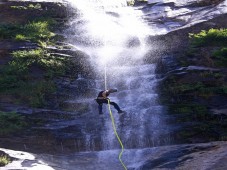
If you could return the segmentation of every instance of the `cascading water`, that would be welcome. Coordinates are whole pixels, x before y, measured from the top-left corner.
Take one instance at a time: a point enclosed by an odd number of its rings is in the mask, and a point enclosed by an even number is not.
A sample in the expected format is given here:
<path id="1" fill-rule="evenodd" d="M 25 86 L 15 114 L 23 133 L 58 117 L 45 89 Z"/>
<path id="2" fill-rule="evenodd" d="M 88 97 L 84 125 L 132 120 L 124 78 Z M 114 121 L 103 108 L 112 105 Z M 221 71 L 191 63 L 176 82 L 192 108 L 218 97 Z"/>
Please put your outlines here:
<path id="1" fill-rule="evenodd" d="M 106 69 L 106 84 L 108 88 L 117 88 L 118 92 L 110 96 L 111 100 L 119 104 L 121 108 L 128 113 L 120 117 L 113 108 L 115 121 L 117 126 L 117 130 L 121 137 L 124 144 L 125 148 L 140 148 L 156 146 L 169 143 L 168 132 L 168 128 L 165 122 L 164 108 L 157 103 L 158 97 L 155 89 L 157 84 L 155 72 L 155 64 L 145 64 L 143 60 L 148 51 L 151 47 L 147 45 L 145 40 L 147 36 L 156 33 L 145 24 L 140 17 L 140 11 L 126 6 L 126 1 L 108 1 L 88 0 L 86 1 L 71 1 L 72 5 L 77 9 L 77 16 L 72 20 L 70 29 L 65 32 L 69 38 L 70 43 L 90 56 L 90 63 L 95 68 L 96 76 L 95 85 L 90 86 L 90 90 L 93 89 L 93 98 L 86 99 L 85 102 L 90 102 L 90 112 L 86 115 L 87 119 L 82 134 L 82 141 L 80 141 L 80 148 L 85 148 L 81 150 L 106 150 L 119 148 L 119 144 L 115 137 L 108 112 L 107 107 L 103 106 L 104 116 L 98 115 L 98 106 L 94 99 L 98 92 L 105 89 L 105 67 Z M 82 80 L 79 77 L 78 81 Z M 78 99 L 73 101 L 78 102 Z"/>

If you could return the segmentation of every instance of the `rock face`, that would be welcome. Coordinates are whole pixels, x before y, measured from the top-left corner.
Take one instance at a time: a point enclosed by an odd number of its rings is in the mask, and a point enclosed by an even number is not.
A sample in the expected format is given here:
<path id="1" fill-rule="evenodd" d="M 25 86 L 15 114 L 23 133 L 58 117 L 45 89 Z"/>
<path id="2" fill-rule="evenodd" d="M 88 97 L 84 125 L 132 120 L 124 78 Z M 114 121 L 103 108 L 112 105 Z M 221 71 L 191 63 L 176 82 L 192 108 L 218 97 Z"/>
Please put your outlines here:
<path id="1" fill-rule="evenodd" d="M 214 169 L 223 170 L 225 169 L 227 165 L 225 161 L 226 160 L 226 156 L 227 154 L 225 150 L 227 145 L 226 146 L 226 142 L 217 142 L 215 143 L 200 144 L 192 145 L 184 145 L 165 147 L 161 147 L 160 149 L 156 150 L 157 148 L 154 149 L 155 154 L 150 155 L 151 159 L 151 160 L 145 158 L 143 165 L 141 165 L 138 169 L 144 170 L 151 169 L 159 170 L 160 169 L 164 169 L 187 170 L 210 170 Z"/>
<path id="2" fill-rule="evenodd" d="M 187 27 L 173 31 L 170 32 L 165 35 L 155 36 L 151 36 L 148 41 L 151 44 L 155 52 L 160 56 L 168 54 L 170 55 L 174 54 L 174 55 L 185 52 L 185 51 L 189 45 L 189 33 L 198 33 L 202 30 L 208 30 L 212 28 L 226 28 L 227 19 L 226 18 L 227 14 L 223 14 L 208 21 L 200 23 L 197 24 L 189 27 Z"/>
<path id="3" fill-rule="evenodd" d="M 156 31 L 162 35 L 156 36 L 152 36 L 148 39 L 148 43 L 152 45 L 152 48 L 155 54 L 159 54 L 159 56 L 163 55 L 170 53 L 175 53 L 182 52 L 183 48 L 188 47 L 189 33 L 197 33 L 203 30 L 208 30 L 212 28 L 225 28 L 227 22 L 226 17 L 227 13 L 226 8 L 227 10 L 227 0 L 219 4 L 214 4 L 210 5 L 209 2 L 205 7 L 201 7 L 197 6 L 195 7 L 190 7 L 190 1 L 186 2 L 182 1 L 183 4 L 178 4 L 176 0 L 176 2 L 172 4 L 166 3 L 158 3 L 151 6 L 147 6 L 143 7 L 145 14 L 144 19 L 152 26 L 160 28 Z"/>
<path id="4" fill-rule="evenodd" d="M 177 133 L 176 138 L 187 139 L 186 142 L 204 142 L 212 140 L 226 140 L 226 110 L 227 96 L 225 91 L 226 81 L 226 65 L 220 63 L 214 56 L 214 51 L 222 49 L 218 44 L 202 45 L 197 47 L 192 45 L 192 39 L 189 38 L 189 33 L 197 33 L 203 30 L 208 30 L 212 28 L 220 29 L 223 28 L 227 28 L 226 11 L 221 15 L 208 15 L 212 18 L 202 22 L 198 20 L 198 23 L 190 22 L 183 26 L 170 32 L 165 35 L 150 37 L 150 41 L 153 45 L 155 50 L 151 55 L 158 55 L 159 61 L 159 65 L 157 69 L 157 73 L 164 73 L 162 82 L 160 85 L 160 90 L 161 102 L 168 105 L 169 113 L 176 117 L 176 120 L 184 127 L 183 131 Z M 213 9 L 218 13 L 221 11 L 217 5 L 209 11 L 214 12 Z M 208 17 L 204 15 L 204 19 Z M 223 5 L 227 2 L 225 1 L 222 5 Z"/>
<path id="5" fill-rule="evenodd" d="M 67 3 L 42 2 L 20 1 L 6 1 L 0 4 L 0 11 L 1 9 L 0 20 L 0 67 L 3 67 L 9 64 L 9 62 L 13 60 L 12 52 L 22 50 L 28 50 L 26 51 L 42 48 L 38 42 L 34 42 L 30 40 L 22 41 L 15 40 L 15 36 L 22 33 L 19 28 L 24 26 L 29 23 L 32 23 L 38 20 L 53 19 L 58 25 L 57 32 L 55 27 L 50 29 L 55 29 L 56 38 L 54 44 L 50 46 L 43 48 L 48 54 L 53 56 L 57 58 L 64 58 L 71 61 L 67 66 L 68 70 L 66 71 L 67 79 L 73 81 L 78 78 L 79 75 L 85 77 L 91 77 L 92 75 L 90 64 L 88 61 L 89 56 L 80 51 L 66 43 L 62 42 L 65 40 L 62 34 L 63 27 L 66 27 L 67 22 L 71 15 L 75 15 L 70 11 Z M 34 63 L 29 69 L 30 74 L 34 81 L 39 80 L 45 79 L 46 70 Z M 45 107 L 50 107 L 54 108 L 58 107 L 62 100 L 56 100 L 60 94 L 60 92 L 55 95 L 49 95 L 45 97 L 49 100 Z M 15 98 L 18 98 L 13 95 L 4 94 L 0 93 L 0 102 L 5 103 L 3 102 L 15 103 Z M 65 77 L 56 77 L 54 81 L 55 84 L 60 91 L 64 89 L 64 81 Z M 16 35 L 8 35 L 14 31 L 13 28 L 17 31 Z M 25 102 L 24 105 L 26 105 L 30 102 Z M 73 92 L 73 88 L 69 87 Z"/>
<path id="6" fill-rule="evenodd" d="M 65 58 L 69 60 L 65 76 L 57 76 L 53 77 L 52 81 L 56 86 L 56 91 L 45 96 L 46 100 L 45 109 L 40 109 L 29 106 L 28 102 L 23 102 L 19 104 L 15 101 L 19 98 L 17 94 L 13 93 L 8 94 L 0 92 L 0 112 L 16 112 L 25 116 L 28 123 L 34 128 L 31 133 L 30 127 L 21 131 L 16 140 L 14 136 L 19 132 L 12 134 L 0 135 L 1 141 L 0 139 L 1 146 L 17 149 L 22 148 L 26 150 L 31 147 L 38 144 L 40 146 L 32 151 L 37 152 L 40 150 L 49 150 L 49 149 L 42 147 L 47 144 L 50 149 L 53 148 L 50 143 L 54 142 L 58 143 L 56 149 L 60 148 L 58 138 L 56 141 L 57 131 L 55 136 L 52 134 L 53 130 L 59 127 L 62 131 L 66 130 L 64 128 L 70 126 L 64 121 L 69 120 L 75 120 L 75 117 L 89 109 L 86 103 L 73 103 L 69 102 L 71 96 L 76 95 L 78 96 L 85 95 L 84 91 L 85 87 L 92 85 L 90 81 L 86 81 L 83 77 L 91 78 L 93 73 L 91 70 L 90 64 L 88 61 L 89 56 L 85 54 L 69 44 L 63 42 L 65 39 L 61 32 L 64 26 L 65 28 L 69 17 L 74 14 L 69 10 L 67 4 L 65 3 L 21 1 L 5 1 L 4 3 L 0 3 L 0 8 L 1 12 L 0 17 L 0 73 L 2 79 L 2 68 L 8 64 L 13 59 L 12 54 L 13 51 L 24 50 L 31 50 L 39 48 L 42 48 L 39 43 L 30 41 L 15 41 L 14 37 L 4 35 L 5 32 L 1 30 L 5 26 L 10 26 L 19 25 L 22 27 L 29 22 L 31 23 L 38 19 L 52 18 L 59 26 L 55 33 L 57 37 L 54 43 L 45 47 L 45 51 L 58 58 Z M 45 79 L 46 70 L 34 64 L 28 71 L 32 78 L 29 82 L 35 84 L 40 80 Z M 56 121 L 62 120 L 63 127 L 59 126 L 60 121 L 56 126 Z M 50 127 L 49 122 L 54 123 L 54 127 Z M 90 95 L 91 92 L 86 91 L 86 95 Z M 50 136 L 48 141 L 44 138 Z M 45 88 L 50 85 L 45 84 Z M 78 110 L 76 113 L 75 111 L 78 106 Z M 12 28 L 6 31 L 12 31 Z M 81 128 L 78 128 L 78 134 Z M 18 144 L 14 144 L 17 140 Z"/>

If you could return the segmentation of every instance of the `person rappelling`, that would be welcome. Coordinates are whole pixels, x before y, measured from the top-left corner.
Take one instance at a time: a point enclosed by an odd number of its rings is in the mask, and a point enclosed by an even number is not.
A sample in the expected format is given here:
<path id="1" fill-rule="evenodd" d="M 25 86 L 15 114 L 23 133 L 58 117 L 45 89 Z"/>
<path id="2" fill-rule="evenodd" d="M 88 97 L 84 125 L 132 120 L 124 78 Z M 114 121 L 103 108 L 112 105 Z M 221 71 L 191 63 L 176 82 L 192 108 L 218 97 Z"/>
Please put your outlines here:
<path id="1" fill-rule="evenodd" d="M 103 103 L 108 104 L 108 100 L 109 100 L 109 104 L 114 106 L 114 108 L 119 112 L 117 113 L 122 114 L 126 112 L 124 111 L 122 111 L 118 105 L 117 103 L 110 101 L 110 99 L 108 97 L 110 94 L 111 93 L 117 92 L 117 89 L 107 89 L 109 90 L 100 91 L 97 97 L 96 101 L 98 104 L 98 106 L 99 114 L 103 114 L 102 109 L 102 107 Z"/>

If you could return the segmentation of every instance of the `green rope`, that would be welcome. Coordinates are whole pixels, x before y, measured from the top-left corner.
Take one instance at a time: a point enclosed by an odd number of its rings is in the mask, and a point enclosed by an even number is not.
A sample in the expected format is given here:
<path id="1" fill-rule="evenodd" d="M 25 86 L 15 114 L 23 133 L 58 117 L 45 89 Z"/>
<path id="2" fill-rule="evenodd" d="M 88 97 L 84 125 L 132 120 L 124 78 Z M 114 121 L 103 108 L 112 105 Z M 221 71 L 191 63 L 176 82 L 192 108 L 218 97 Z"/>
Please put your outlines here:
<path id="1" fill-rule="evenodd" d="M 121 148 L 122 148 L 120 153 L 118 157 L 120 162 L 121 162 L 121 163 L 125 170 L 127 170 L 127 168 L 121 159 L 122 153 L 123 155 L 124 148 L 123 144 L 116 130 L 114 118 L 110 107 L 110 99 L 106 99 L 108 100 L 108 105 L 110 116 L 112 121 L 112 125 L 114 130 L 114 133 L 118 140 L 121 146 Z"/>
<path id="2" fill-rule="evenodd" d="M 127 170 L 127 168 L 123 162 L 121 158 L 122 154 L 123 154 L 124 148 L 123 144 L 116 130 L 115 122 L 114 119 L 110 106 L 110 99 L 106 99 L 108 100 L 108 105 L 110 116 L 112 121 L 112 125 L 114 130 L 114 133 L 117 138 L 119 143 L 120 143 L 121 147 L 121 152 L 120 152 L 118 157 L 120 162 L 121 162 L 121 163 L 125 170 Z M 104 74 L 105 83 L 104 81 L 105 85 L 105 90 L 107 90 L 107 71 L 106 62 L 105 64 L 105 71 L 104 69 L 105 75 Z"/>

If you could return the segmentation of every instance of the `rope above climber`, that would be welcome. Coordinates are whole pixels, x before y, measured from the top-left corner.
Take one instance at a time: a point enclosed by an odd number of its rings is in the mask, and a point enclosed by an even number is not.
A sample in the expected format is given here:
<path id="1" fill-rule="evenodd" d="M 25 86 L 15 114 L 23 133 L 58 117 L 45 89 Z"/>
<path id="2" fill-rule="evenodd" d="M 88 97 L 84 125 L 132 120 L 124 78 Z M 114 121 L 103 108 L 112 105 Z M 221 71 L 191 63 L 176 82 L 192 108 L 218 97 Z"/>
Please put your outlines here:
<path id="1" fill-rule="evenodd" d="M 102 109 L 102 105 L 104 104 L 108 104 L 109 97 L 108 99 L 108 97 L 110 94 L 111 93 L 117 92 L 117 89 L 107 89 L 109 90 L 100 91 L 97 97 L 96 101 L 98 104 L 99 114 L 103 114 Z M 125 112 L 121 110 L 117 103 L 113 102 L 110 101 L 109 104 L 114 106 L 114 107 L 118 112 L 120 114 L 125 113 Z"/>

